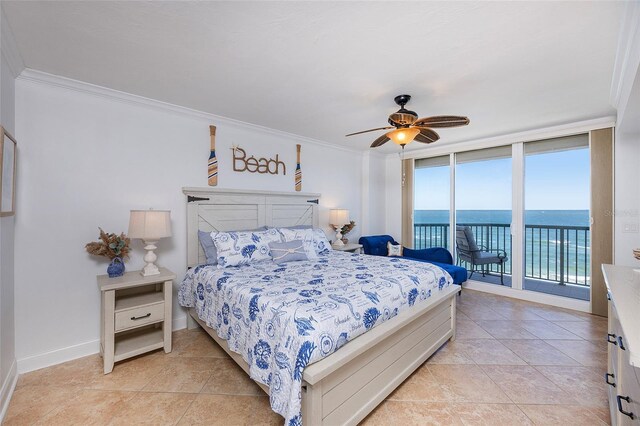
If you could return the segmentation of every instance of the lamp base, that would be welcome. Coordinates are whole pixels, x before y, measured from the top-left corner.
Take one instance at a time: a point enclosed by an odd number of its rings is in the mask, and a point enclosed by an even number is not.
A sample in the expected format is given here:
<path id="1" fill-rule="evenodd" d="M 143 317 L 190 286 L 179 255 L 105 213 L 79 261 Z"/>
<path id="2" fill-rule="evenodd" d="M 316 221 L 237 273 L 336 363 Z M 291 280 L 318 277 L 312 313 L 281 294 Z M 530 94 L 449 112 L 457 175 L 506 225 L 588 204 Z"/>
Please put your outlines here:
<path id="1" fill-rule="evenodd" d="M 155 264 L 147 264 L 141 271 L 141 275 L 146 277 L 147 276 L 157 275 L 161 273 L 160 272 L 158 268 Z"/>
<path id="2" fill-rule="evenodd" d="M 334 246 L 339 247 L 344 245 L 344 243 L 342 241 L 342 235 L 340 231 L 341 227 L 335 226 L 334 227 L 336 231 L 336 240 L 333 244 Z"/>
<path id="3" fill-rule="evenodd" d="M 157 275 L 161 273 L 158 268 L 154 263 L 157 259 L 157 255 L 153 251 L 158 248 L 155 246 L 156 242 L 154 241 L 145 241 L 146 246 L 143 248 L 148 251 L 143 258 L 146 263 L 145 267 L 141 270 L 141 275 L 146 277 L 147 276 Z"/>

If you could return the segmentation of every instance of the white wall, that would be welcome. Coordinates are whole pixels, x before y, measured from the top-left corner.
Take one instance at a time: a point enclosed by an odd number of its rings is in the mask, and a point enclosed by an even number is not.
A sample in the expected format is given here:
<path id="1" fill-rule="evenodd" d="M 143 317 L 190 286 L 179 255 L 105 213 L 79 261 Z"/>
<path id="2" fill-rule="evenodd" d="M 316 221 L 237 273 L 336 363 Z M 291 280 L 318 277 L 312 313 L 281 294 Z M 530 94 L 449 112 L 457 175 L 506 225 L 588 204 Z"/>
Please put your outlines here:
<path id="1" fill-rule="evenodd" d="M 172 210 L 173 237 L 158 243 L 158 263 L 173 270 L 181 277 L 186 269 L 186 232 L 184 186 L 207 187 L 206 166 L 209 150 L 209 124 L 217 125 L 217 151 L 220 167 L 219 188 L 294 191 L 295 143 L 302 143 L 303 191 L 322 193 L 320 222 L 328 232 L 328 208 L 347 208 L 356 222 L 361 223 L 362 153 L 339 149 L 287 134 L 198 113 L 184 113 L 178 108 L 164 108 L 131 100 L 136 98 L 83 84 L 26 71 L 16 82 L 17 125 L 21 146 L 21 166 L 19 170 L 19 213 L 16 218 L 16 304 L 17 354 L 19 371 L 26 371 L 98 351 L 99 333 L 99 292 L 96 285 L 96 275 L 105 273 L 107 261 L 87 255 L 83 246 L 98 237 L 98 225 L 111 232 L 127 231 L 129 210 L 152 207 Z M 233 172 L 231 162 L 231 144 L 236 144 L 257 157 L 273 157 L 278 153 L 287 166 L 286 177 Z M 126 264 L 129 271 L 142 268 L 143 245 L 136 240 L 132 257 Z M 185 313 L 174 300 L 174 327 L 185 324 Z M 357 226 L 348 237 L 357 240 L 361 229 Z"/>
<path id="2" fill-rule="evenodd" d="M 385 195 L 386 187 L 386 162 L 384 156 L 373 151 L 369 150 L 364 152 L 362 157 L 363 159 L 362 173 L 363 177 L 362 192 L 362 224 L 361 231 L 362 235 L 371 235 L 384 234 L 386 227 L 385 217 L 386 215 L 386 199 Z"/>
<path id="3" fill-rule="evenodd" d="M 14 304 L 14 217 L 1 217 L 0 222 L 0 421 L 2 420 L 15 384 L 16 374 Z M 0 10 L 0 120 L 0 124 L 15 137 L 15 70 L 11 67 L 8 59 L 12 56 L 7 47 L 13 42 L 11 31 L 5 26 L 6 22 L 4 15 Z"/>

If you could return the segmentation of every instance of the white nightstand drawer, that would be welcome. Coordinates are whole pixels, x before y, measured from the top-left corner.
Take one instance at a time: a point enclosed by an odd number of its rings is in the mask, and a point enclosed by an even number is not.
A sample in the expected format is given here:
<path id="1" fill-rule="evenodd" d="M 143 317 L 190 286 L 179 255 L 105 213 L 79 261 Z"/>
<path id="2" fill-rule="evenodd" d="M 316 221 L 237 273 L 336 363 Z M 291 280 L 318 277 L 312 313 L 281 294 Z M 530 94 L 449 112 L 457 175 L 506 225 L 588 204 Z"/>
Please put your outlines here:
<path id="1" fill-rule="evenodd" d="M 164 302 L 159 303 L 136 308 L 134 308 L 115 313 L 115 332 L 120 331 L 156 322 L 162 321 L 164 318 Z"/>

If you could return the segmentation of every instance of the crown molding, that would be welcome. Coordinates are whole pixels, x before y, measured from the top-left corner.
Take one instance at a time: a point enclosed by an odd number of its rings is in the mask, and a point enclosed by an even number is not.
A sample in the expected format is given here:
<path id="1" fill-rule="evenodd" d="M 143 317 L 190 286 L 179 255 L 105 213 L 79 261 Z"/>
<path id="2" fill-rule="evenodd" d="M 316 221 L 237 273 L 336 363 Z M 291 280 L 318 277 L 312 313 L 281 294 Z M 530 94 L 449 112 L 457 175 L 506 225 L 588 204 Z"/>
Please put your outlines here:
<path id="1" fill-rule="evenodd" d="M 630 98 L 632 90 L 637 74 L 640 69 L 640 2 L 631 1 L 626 3 L 620 30 L 613 73 L 610 94 L 610 102 L 617 110 L 617 126 L 620 127 L 625 119 L 625 114 Z"/>
<path id="2" fill-rule="evenodd" d="M 14 77 L 17 77 L 25 68 L 25 66 L 21 55 L 17 47 L 13 33 L 0 4 L 0 47 L 3 57 L 6 61 Z"/>
<path id="3" fill-rule="evenodd" d="M 221 125 L 225 125 L 257 132 L 265 133 L 284 138 L 337 150 L 362 154 L 363 151 L 299 135 L 213 114 L 132 94 L 77 80 L 27 68 L 16 79 L 20 81 L 44 85 L 87 94 L 107 99 L 111 101 L 141 106 L 193 118 L 205 120 Z"/>
<path id="4" fill-rule="evenodd" d="M 447 144 L 409 151 L 405 152 L 404 158 L 425 158 L 449 154 L 459 152 L 493 147 L 521 142 L 525 142 L 567 136 L 574 134 L 584 133 L 601 128 L 611 127 L 615 127 L 616 121 L 616 117 L 612 116 L 608 116 L 598 118 L 548 127 L 491 137 Z M 387 158 L 393 158 L 399 155 L 396 153 L 387 154 Z"/>

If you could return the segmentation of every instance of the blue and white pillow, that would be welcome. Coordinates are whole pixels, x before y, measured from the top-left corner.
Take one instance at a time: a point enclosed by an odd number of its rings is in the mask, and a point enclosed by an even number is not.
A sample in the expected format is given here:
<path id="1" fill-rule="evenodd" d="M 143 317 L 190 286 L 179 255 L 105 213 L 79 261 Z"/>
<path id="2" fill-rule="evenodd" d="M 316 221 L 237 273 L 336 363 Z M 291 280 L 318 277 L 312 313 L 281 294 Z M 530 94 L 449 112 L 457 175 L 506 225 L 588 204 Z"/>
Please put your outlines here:
<path id="1" fill-rule="evenodd" d="M 205 254 L 207 264 L 217 264 L 217 252 L 216 247 L 214 243 L 213 238 L 218 232 L 218 231 L 207 232 L 198 230 L 198 238 L 201 245 Z M 246 230 L 247 232 L 252 231 L 250 232 L 263 231 L 269 228 L 263 226 L 258 228 L 250 230 Z"/>
<path id="2" fill-rule="evenodd" d="M 295 240 L 290 242 L 274 242 L 269 244 L 273 261 L 278 264 L 294 261 L 301 261 L 308 260 L 302 240 Z"/>
<path id="3" fill-rule="evenodd" d="M 330 244 L 326 237 L 325 232 L 318 228 L 310 229 L 301 229 L 279 228 L 279 230 L 282 235 L 285 242 L 288 242 L 298 240 L 302 240 L 308 259 L 312 260 L 317 259 L 319 254 L 330 250 Z"/>
<path id="4" fill-rule="evenodd" d="M 313 228 L 314 240 L 314 247 L 317 254 L 329 251 L 332 248 L 328 240 L 324 231 L 318 228 Z"/>
<path id="5" fill-rule="evenodd" d="M 294 241 L 301 240 L 306 254 L 309 260 L 314 260 L 318 258 L 316 248 L 315 250 L 314 235 L 314 229 L 298 229 L 282 228 L 278 228 L 278 230 L 282 236 L 284 242 L 290 242 Z"/>
<path id="6" fill-rule="evenodd" d="M 274 229 L 267 229 L 269 230 L 254 232 L 247 231 L 239 232 L 220 232 L 213 236 L 213 240 L 217 250 L 217 254 L 218 268 L 223 268 L 231 266 L 237 266 L 271 259 L 269 243 L 282 241 L 280 233 Z"/>

